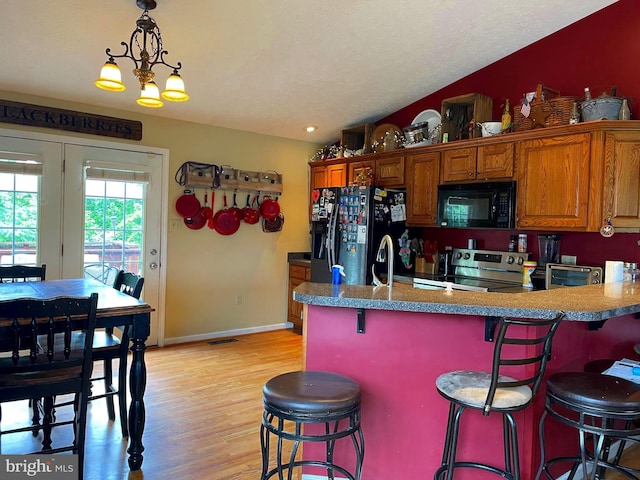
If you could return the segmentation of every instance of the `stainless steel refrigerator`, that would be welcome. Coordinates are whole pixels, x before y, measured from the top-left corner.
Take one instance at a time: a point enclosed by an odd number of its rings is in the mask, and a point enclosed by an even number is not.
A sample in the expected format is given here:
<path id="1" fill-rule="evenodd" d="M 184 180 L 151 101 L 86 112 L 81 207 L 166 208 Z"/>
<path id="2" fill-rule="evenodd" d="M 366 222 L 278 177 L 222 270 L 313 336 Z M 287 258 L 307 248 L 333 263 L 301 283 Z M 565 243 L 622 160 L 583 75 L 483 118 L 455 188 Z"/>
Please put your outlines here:
<path id="1" fill-rule="evenodd" d="M 385 234 L 389 234 L 394 242 L 394 266 L 395 274 L 413 274 L 415 270 L 415 251 L 410 249 L 411 239 L 421 239 L 420 229 L 407 228 L 405 224 L 406 216 L 406 192 L 402 190 L 387 190 L 375 187 L 353 186 L 334 189 L 323 189 L 313 195 L 314 202 L 312 214 L 316 213 L 312 228 L 312 263 L 311 268 L 312 282 L 331 283 L 331 266 L 335 264 L 343 265 L 345 274 L 343 284 L 367 285 L 372 283 L 371 267 L 375 260 L 380 241 Z M 379 276 L 387 274 L 387 263 L 376 263 L 376 274 Z"/>

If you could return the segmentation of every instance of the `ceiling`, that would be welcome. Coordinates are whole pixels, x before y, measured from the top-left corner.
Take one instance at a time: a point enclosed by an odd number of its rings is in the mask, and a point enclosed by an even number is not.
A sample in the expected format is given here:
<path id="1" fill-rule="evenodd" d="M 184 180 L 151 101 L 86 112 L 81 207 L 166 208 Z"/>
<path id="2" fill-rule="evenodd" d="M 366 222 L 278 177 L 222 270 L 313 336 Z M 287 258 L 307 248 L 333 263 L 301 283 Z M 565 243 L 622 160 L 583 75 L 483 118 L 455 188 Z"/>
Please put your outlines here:
<path id="1" fill-rule="evenodd" d="M 608 5 L 616 0 L 585 0 L 570 2 L 563 0 L 485 0 L 481 2 L 465 0 L 157 0 L 157 8 L 149 12 L 160 28 L 169 64 L 182 63 L 181 73 L 191 98 L 187 103 L 168 103 L 161 109 L 142 108 L 135 103 L 139 89 L 130 59 L 117 59 L 127 90 L 122 93 L 107 92 L 93 87 L 109 46 L 115 54 L 123 53 L 119 42 L 128 40 L 142 11 L 133 0 L 88 1 L 84 0 L 1 0 L 0 5 L 0 27 L 3 49 L 0 89 L 248 131 L 323 144 L 335 143 L 344 128 L 380 119 L 481 68 Z M 157 84 L 162 90 L 170 69 L 160 66 L 155 69 Z M 317 132 L 309 134 L 304 129 L 309 124 L 317 125 Z"/>

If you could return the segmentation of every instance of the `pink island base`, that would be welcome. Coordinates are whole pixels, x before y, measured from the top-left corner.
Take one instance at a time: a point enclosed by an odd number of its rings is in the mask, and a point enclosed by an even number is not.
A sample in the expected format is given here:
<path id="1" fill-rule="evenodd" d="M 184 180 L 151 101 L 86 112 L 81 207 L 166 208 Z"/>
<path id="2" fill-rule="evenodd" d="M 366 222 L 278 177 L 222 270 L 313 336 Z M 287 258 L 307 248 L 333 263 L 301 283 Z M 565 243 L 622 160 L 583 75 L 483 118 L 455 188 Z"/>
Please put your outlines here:
<path id="1" fill-rule="evenodd" d="M 443 372 L 464 369 L 481 369 L 490 371 L 494 343 L 484 340 L 485 318 L 478 316 L 420 313 L 376 310 L 365 310 L 365 334 L 356 333 L 357 309 L 308 305 L 305 326 L 305 369 L 310 370 L 327 370 L 347 375 L 360 383 L 362 390 L 362 427 L 365 438 L 365 456 L 362 480 L 403 480 L 430 479 L 440 465 L 448 411 L 448 402 L 440 396 L 435 387 L 435 379 Z M 588 330 L 588 322 L 564 320 L 554 337 L 552 358 L 547 367 L 547 375 L 559 371 L 580 371 L 587 361 L 597 358 L 634 358 L 633 345 L 640 341 L 640 322 L 632 315 L 608 319 L 601 329 Z M 479 460 L 503 466 L 502 428 L 501 415 L 494 413 L 485 418 L 478 411 L 466 410 L 461 426 L 458 459 Z M 516 416 L 518 428 L 522 480 L 534 480 L 540 461 L 538 423 L 544 408 L 544 382 L 533 404 Z M 547 453 L 552 456 L 571 455 L 577 451 L 577 437 L 575 433 L 549 419 L 546 423 Z M 353 447 L 350 442 L 342 440 L 336 447 L 336 460 L 350 469 L 353 464 Z M 462 469 L 456 472 L 456 480 L 493 478 L 497 476 L 477 470 Z M 322 445 L 308 443 L 304 448 L 304 458 L 322 455 Z M 326 476 L 326 472 L 310 469 L 306 473 Z"/>

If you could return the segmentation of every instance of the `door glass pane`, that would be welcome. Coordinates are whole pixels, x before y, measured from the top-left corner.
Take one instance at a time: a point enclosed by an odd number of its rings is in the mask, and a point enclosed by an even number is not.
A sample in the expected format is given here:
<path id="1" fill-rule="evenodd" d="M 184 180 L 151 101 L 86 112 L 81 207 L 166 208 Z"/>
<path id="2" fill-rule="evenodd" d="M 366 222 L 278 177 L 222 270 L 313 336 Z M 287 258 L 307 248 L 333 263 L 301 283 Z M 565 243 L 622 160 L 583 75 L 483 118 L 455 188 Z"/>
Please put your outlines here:
<path id="1" fill-rule="evenodd" d="M 86 179 L 85 211 L 84 264 L 85 276 L 89 276 L 111 285 L 118 270 L 130 271 L 142 275 L 142 249 L 144 242 L 143 228 L 144 224 L 144 197 L 146 185 L 142 183 L 137 183 L 103 180 L 94 180 Z"/>
<path id="2" fill-rule="evenodd" d="M 5 265 L 17 264 L 28 265 L 37 265 L 38 257 L 39 176 L 7 173 L 0 173 L 0 264 Z"/>

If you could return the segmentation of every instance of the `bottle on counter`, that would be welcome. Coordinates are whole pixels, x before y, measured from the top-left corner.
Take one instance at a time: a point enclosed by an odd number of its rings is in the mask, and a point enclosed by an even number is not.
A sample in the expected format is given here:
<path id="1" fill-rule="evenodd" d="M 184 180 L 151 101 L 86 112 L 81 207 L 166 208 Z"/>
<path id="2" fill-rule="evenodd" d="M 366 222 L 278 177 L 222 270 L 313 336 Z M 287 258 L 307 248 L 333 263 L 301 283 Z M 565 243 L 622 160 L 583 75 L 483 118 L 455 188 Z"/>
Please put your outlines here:
<path id="1" fill-rule="evenodd" d="M 510 110 L 509 99 L 506 99 L 504 111 L 501 118 L 501 130 L 502 132 L 506 132 L 510 130 L 512 117 L 511 118 Z"/>
<path id="2" fill-rule="evenodd" d="M 589 101 L 592 99 L 589 87 L 585 87 L 584 89 L 584 93 L 585 101 Z"/>
<path id="3" fill-rule="evenodd" d="M 510 238 L 508 246 L 508 252 L 516 252 L 517 250 L 517 239 L 518 239 L 517 235 L 511 235 Z"/>
<path id="4" fill-rule="evenodd" d="M 630 270 L 631 282 L 635 282 L 639 279 L 640 275 L 640 270 L 638 270 L 637 263 L 631 263 L 630 266 Z"/>
<path id="5" fill-rule="evenodd" d="M 578 110 L 577 102 L 573 102 L 572 111 L 571 116 L 570 114 L 569 124 L 576 124 L 580 122 L 580 116 Z"/>
<path id="6" fill-rule="evenodd" d="M 528 260 L 524 262 L 522 270 L 523 275 L 523 279 L 522 286 L 528 288 L 533 288 L 533 283 L 531 279 L 531 275 L 535 270 L 537 265 L 537 261 Z"/>
<path id="7" fill-rule="evenodd" d="M 625 97 L 622 101 L 622 105 L 619 114 L 619 120 L 630 120 L 631 118 L 630 110 L 628 105 L 628 101 Z"/>
<path id="8" fill-rule="evenodd" d="M 631 281 L 631 263 L 627 262 L 624 262 L 623 267 L 623 281 Z"/>
<path id="9" fill-rule="evenodd" d="M 527 251 L 528 246 L 527 239 L 527 235 L 525 234 L 519 234 L 518 237 L 518 244 L 517 251 L 521 253 L 526 253 Z"/>

